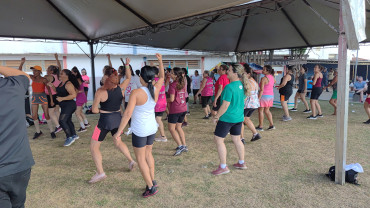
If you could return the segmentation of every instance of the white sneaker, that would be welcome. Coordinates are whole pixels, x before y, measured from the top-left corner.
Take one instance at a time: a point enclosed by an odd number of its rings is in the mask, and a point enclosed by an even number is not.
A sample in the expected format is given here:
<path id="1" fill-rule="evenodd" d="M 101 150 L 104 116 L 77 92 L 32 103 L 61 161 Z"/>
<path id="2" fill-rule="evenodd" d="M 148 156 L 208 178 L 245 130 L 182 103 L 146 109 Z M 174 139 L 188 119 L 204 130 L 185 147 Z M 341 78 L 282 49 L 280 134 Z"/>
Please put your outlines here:
<path id="1" fill-rule="evenodd" d="M 155 137 L 155 141 L 160 142 L 167 142 L 168 141 L 166 137 L 161 137 L 163 136 L 156 138 Z"/>
<path id="2" fill-rule="evenodd" d="M 128 128 L 128 131 L 124 133 L 127 135 L 127 136 L 132 134 L 132 132 L 131 128 Z"/>

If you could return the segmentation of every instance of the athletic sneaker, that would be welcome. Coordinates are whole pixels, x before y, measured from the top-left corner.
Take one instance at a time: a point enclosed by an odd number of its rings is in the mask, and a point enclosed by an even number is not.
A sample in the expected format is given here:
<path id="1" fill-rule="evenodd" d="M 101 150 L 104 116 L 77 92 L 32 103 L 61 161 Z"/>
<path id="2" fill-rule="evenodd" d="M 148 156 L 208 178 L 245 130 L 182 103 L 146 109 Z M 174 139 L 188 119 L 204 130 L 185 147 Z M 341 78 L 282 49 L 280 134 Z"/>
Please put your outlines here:
<path id="1" fill-rule="evenodd" d="M 89 127 L 92 126 L 88 123 L 83 125 L 85 125 L 85 127 Z"/>
<path id="2" fill-rule="evenodd" d="M 158 186 L 156 181 L 154 180 L 152 181 L 153 187 L 156 187 L 157 189 Z M 146 186 L 145 190 L 149 189 L 148 188 L 148 186 Z"/>
<path id="3" fill-rule="evenodd" d="M 210 114 L 209 112 L 208 117 L 211 117 L 211 113 Z"/>
<path id="4" fill-rule="evenodd" d="M 86 130 L 88 129 L 80 127 L 80 129 L 76 131 L 79 133 L 88 131 Z"/>
<path id="5" fill-rule="evenodd" d="M 220 175 L 229 173 L 230 171 L 227 166 L 225 168 L 221 168 L 221 166 L 219 166 L 216 170 L 212 171 L 212 174 L 215 175 Z"/>
<path id="6" fill-rule="evenodd" d="M 274 130 L 277 129 L 273 126 L 268 126 L 270 127 L 266 130 Z"/>
<path id="7" fill-rule="evenodd" d="M 322 118 L 324 117 L 322 113 L 321 115 L 319 114 L 315 117 Z"/>
<path id="8" fill-rule="evenodd" d="M 127 136 L 132 134 L 132 132 L 131 128 L 128 128 L 128 131 L 124 133 L 127 135 Z"/>
<path id="9" fill-rule="evenodd" d="M 80 138 L 78 135 L 77 135 L 73 135 L 75 136 L 71 136 L 76 140 Z"/>
<path id="10" fill-rule="evenodd" d="M 248 168 L 246 167 L 245 162 L 242 164 L 240 164 L 239 162 L 233 165 L 234 168 L 235 166 L 235 168 L 244 170 Z"/>
<path id="11" fill-rule="evenodd" d="M 61 127 L 61 126 L 57 127 L 56 126 L 54 133 L 58 133 L 63 130 Z"/>
<path id="12" fill-rule="evenodd" d="M 262 138 L 260 134 L 257 133 L 256 135 L 253 135 L 251 140 L 252 142 L 258 140 Z"/>
<path id="13" fill-rule="evenodd" d="M 65 147 L 69 146 L 75 142 L 75 138 L 72 136 L 73 137 L 68 137 L 65 141 L 64 145 Z"/>
<path id="14" fill-rule="evenodd" d="M 294 112 L 299 111 L 295 108 L 292 108 L 290 111 Z"/>
<path id="15" fill-rule="evenodd" d="M 134 161 L 132 161 L 130 162 L 128 167 L 130 171 L 134 170 L 135 167 L 137 163 Z"/>
<path id="16" fill-rule="evenodd" d="M 257 129 L 255 130 L 260 131 L 264 131 L 263 128 L 262 128 L 259 126 L 255 128 Z"/>
<path id="17" fill-rule="evenodd" d="M 89 183 L 92 184 L 100 181 L 105 179 L 107 176 L 106 177 L 105 173 L 100 174 L 96 173 L 90 180 Z"/>
<path id="18" fill-rule="evenodd" d="M 317 116 L 316 116 L 311 115 L 306 118 L 309 119 L 316 120 L 317 118 Z"/>
<path id="19" fill-rule="evenodd" d="M 189 113 L 188 111 L 186 115 L 190 115 L 190 111 Z"/>
<path id="20" fill-rule="evenodd" d="M 362 123 L 366 124 L 370 124 L 370 119 L 364 122 Z"/>
<path id="21" fill-rule="evenodd" d="M 246 143 L 244 138 L 241 138 L 241 142 L 242 142 L 244 146 L 245 144 Z"/>
<path id="22" fill-rule="evenodd" d="M 150 190 L 148 187 L 142 195 L 145 199 L 146 198 L 154 195 L 158 193 L 158 192 L 157 188 L 153 186 Z"/>
<path id="23" fill-rule="evenodd" d="M 311 113 L 311 110 L 309 108 L 307 111 L 307 109 L 302 112 L 304 113 Z"/>
<path id="24" fill-rule="evenodd" d="M 188 152 L 188 147 L 187 146 L 183 146 L 183 152 Z"/>
<path id="25" fill-rule="evenodd" d="M 160 136 L 162 137 L 155 138 L 155 141 L 160 142 L 167 142 L 168 141 L 166 137 Z"/>
<path id="26" fill-rule="evenodd" d="M 38 134 L 37 131 L 34 135 L 33 139 L 37 139 L 38 138 L 43 134 L 41 130 Z"/>
<path id="27" fill-rule="evenodd" d="M 291 121 L 293 119 L 291 117 L 283 116 L 283 121 L 287 122 L 285 121 Z"/>
<path id="28" fill-rule="evenodd" d="M 56 136 L 54 132 L 51 133 L 51 138 L 54 139 L 56 138 Z"/>
<path id="29" fill-rule="evenodd" d="M 205 117 L 202 118 L 204 119 L 209 119 L 209 116 L 205 116 Z"/>
<path id="30" fill-rule="evenodd" d="M 177 147 L 176 150 L 175 154 L 172 156 L 177 156 L 181 154 L 184 150 L 185 149 L 184 146 L 180 146 L 182 147 Z"/>

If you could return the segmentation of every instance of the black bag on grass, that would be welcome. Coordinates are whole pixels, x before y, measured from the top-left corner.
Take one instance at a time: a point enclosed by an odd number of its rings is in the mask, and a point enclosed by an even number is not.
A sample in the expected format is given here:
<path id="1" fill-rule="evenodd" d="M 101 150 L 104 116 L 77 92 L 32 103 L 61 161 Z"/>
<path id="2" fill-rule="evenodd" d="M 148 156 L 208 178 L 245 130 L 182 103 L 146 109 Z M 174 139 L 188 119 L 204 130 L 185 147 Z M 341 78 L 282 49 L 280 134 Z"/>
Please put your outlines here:
<path id="1" fill-rule="evenodd" d="M 354 184 L 359 185 L 357 180 L 358 172 L 355 171 L 351 169 L 351 170 L 346 171 L 345 174 L 345 180 L 346 182 Z M 335 166 L 333 166 L 329 168 L 329 170 L 328 174 L 325 175 L 330 178 L 333 181 L 335 181 Z"/>

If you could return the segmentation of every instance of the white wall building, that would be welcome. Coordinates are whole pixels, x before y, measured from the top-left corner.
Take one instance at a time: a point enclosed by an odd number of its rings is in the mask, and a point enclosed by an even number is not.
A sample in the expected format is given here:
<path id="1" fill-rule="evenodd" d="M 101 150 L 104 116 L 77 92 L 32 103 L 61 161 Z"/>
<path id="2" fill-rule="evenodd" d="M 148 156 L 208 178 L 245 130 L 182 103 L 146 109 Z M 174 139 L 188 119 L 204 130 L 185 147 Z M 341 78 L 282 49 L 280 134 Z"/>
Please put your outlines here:
<path id="1" fill-rule="evenodd" d="M 148 65 L 151 61 L 156 60 L 155 53 L 162 53 L 165 67 L 168 67 L 170 63 L 172 67 L 177 66 L 184 67 L 189 69 L 189 75 L 193 75 L 195 70 L 199 70 L 200 74 L 202 70 L 209 70 L 222 61 L 228 62 L 235 61 L 233 54 L 221 54 L 190 51 L 185 51 L 161 49 L 146 47 L 140 47 L 125 45 L 105 45 L 99 44 L 96 48 L 97 55 L 95 59 L 95 70 L 96 86 L 99 87 L 99 82 L 102 76 L 102 69 L 108 62 L 106 54 L 111 54 L 111 59 L 113 67 L 118 68 L 121 64 L 120 58 L 124 59 L 128 56 L 131 60 L 131 64 L 134 70 L 140 69 L 144 64 L 144 60 Z M 91 65 L 90 58 L 86 55 L 90 55 L 89 46 L 85 43 L 80 43 L 76 44 L 71 42 L 57 42 L 51 41 L 45 42 L 32 40 L 26 41 L 0 41 L 0 65 L 18 68 L 22 57 L 26 57 L 26 62 L 23 68 L 26 72 L 31 72 L 30 67 L 36 65 L 40 65 L 45 71 L 48 66 L 55 63 L 54 53 L 58 53 L 63 68 L 72 68 L 74 65 L 80 69 L 85 68 L 90 78 L 92 77 L 91 70 Z M 88 99 L 92 101 L 92 82 L 90 79 L 90 87 Z"/>

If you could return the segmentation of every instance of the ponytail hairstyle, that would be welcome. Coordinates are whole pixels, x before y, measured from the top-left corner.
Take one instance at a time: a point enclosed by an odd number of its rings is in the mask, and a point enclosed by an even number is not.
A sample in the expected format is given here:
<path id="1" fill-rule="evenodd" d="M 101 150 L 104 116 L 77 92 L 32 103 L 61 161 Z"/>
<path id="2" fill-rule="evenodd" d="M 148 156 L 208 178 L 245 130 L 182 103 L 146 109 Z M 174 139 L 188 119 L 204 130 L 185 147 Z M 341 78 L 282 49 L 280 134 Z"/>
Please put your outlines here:
<path id="1" fill-rule="evenodd" d="M 176 86 L 177 90 L 181 90 L 185 87 L 184 72 L 181 68 L 177 67 L 175 67 L 172 69 L 174 74 L 176 77 L 175 81 L 177 81 L 177 85 Z"/>
<path id="2" fill-rule="evenodd" d="M 209 78 L 210 76 L 210 74 L 208 70 L 206 70 L 202 73 L 205 74 L 207 74 Z M 196 71 L 198 74 L 199 75 L 198 71 L 196 69 Z"/>
<path id="3" fill-rule="evenodd" d="M 78 82 L 76 77 L 73 75 L 71 71 L 67 69 L 63 69 L 62 72 L 68 76 L 68 80 L 72 83 L 76 90 L 78 90 L 80 86 L 79 82 Z"/>
<path id="4" fill-rule="evenodd" d="M 269 65 L 265 65 L 264 68 L 265 68 L 268 73 L 269 71 L 269 74 L 274 75 L 274 69 Z"/>
<path id="5" fill-rule="evenodd" d="M 54 65 L 50 65 L 47 70 L 51 70 L 53 75 L 57 75 L 58 80 L 59 78 L 59 73 L 60 75 L 59 67 Z"/>
<path id="6" fill-rule="evenodd" d="M 239 64 L 235 64 L 234 66 L 233 64 L 233 72 L 235 68 L 235 70 L 239 77 L 243 85 L 244 90 L 244 94 L 247 96 L 250 96 L 251 87 L 250 82 L 247 76 L 247 72 L 245 67 L 243 65 Z"/>
<path id="7" fill-rule="evenodd" d="M 120 67 L 119 65 L 118 71 L 118 75 L 123 76 L 125 72 L 125 66 L 121 65 Z"/>
<path id="8" fill-rule="evenodd" d="M 320 70 L 321 73 L 324 69 L 324 67 L 322 65 L 318 64 L 315 65 L 318 66 Z"/>
<path id="9" fill-rule="evenodd" d="M 119 84 L 118 75 L 118 73 L 114 68 L 110 67 L 105 67 L 105 71 L 104 76 L 107 76 L 102 87 L 102 89 L 107 90 L 107 91 L 111 90 L 115 88 L 115 86 Z"/>
<path id="10" fill-rule="evenodd" d="M 77 74 L 75 75 L 77 80 L 79 80 L 82 84 L 83 82 L 83 80 L 81 75 L 77 67 L 75 66 L 74 66 L 71 71 Z"/>
<path id="11" fill-rule="evenodd" d="M 245 70 L 246 73 L 251 75 L 249 76 L 252 77 L 256 82 L 257 78 L 257 75 L 249 65 L 250 64 L 246 63 L 242 66 L 244 66 Z"/>
<path id="12" fill-rule="evenodd" d="M 143 67 L 142 67 L 140 72 L 140 76 L 144 81 L 144 82 L 148 84 L 148 86 L 147 87 L 150 93 L 152 98 L 155 99 L 154 90 L 153 82 L 155 77 L 155 68 L 157 67 L 152 67 L 147 65 Z"/>

